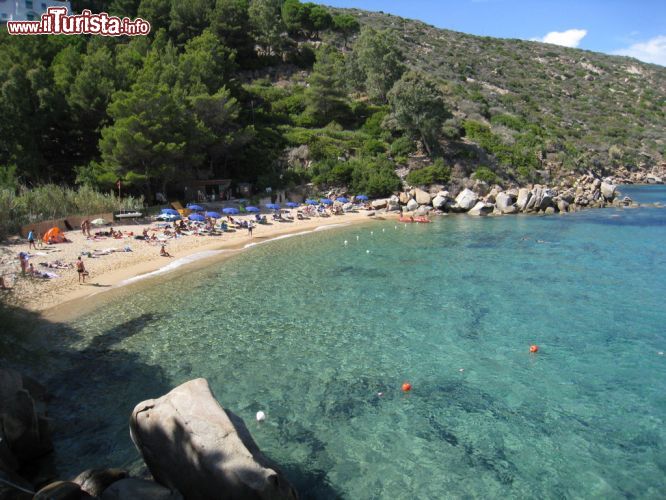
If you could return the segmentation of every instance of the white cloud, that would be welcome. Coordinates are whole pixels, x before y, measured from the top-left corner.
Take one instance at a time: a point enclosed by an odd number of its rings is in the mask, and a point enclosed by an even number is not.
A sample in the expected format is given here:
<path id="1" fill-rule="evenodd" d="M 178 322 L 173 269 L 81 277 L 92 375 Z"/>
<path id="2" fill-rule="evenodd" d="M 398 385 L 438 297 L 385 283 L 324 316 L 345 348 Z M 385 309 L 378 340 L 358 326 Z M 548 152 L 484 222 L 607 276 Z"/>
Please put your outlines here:
<path id="1" fill-rule="evenodd" d="M 587 30 L 581 29 L 571 29 L 561 32 L 554 31 L 547 34 L 542 38 L 537 40 L 542 42 L 574 48 L 578 46 L 580 42 L 587 34 Z"/>
<path id="2" fill-rule="evenodd" d="M 645 42 L 636 43 L 626 48 L 615 51 L 614 54 L 633 57 L 642 61 L 666 66 L 666 35 L 659 35 Z"/>

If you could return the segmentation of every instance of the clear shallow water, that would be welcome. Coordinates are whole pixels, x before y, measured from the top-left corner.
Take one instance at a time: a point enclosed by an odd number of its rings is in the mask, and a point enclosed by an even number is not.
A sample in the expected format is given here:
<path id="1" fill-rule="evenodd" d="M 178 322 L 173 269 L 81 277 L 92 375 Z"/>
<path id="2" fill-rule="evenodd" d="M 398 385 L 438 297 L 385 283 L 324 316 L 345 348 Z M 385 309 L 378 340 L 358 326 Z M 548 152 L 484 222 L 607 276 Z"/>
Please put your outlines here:
<path id="1" fill-rule="evenodd" d="M 428 225 L 408 225 L 385 222 L 294 237 L 255 248 L 213 266 L 174 278 L 164 277 L 70 324 L 41 331 L 42 343 L 58 343 L 41 353 L 42 379 L 55 392 L 53 410 L 57 428 L 58 465 L 64 476 L 96 465 L 140 467 L 128 435 L 127 420 L 134 405 L 193 377 L 207 377 L 220 403 L 244 418 L 261 449 L 283 467 L 304 498 L 441 498 L 445 497 L 606 498 L 663 498 L 666 490 L 666 356 L 658 354 L 666 349 L 666 209 L 596 210 L 558 217 L 510 217 L 487 219 L 449 216 Z M 665 187 L 622 189 L 634 199 L 666 202 Z M 267 412 L 268 420 L 260 425 L 253 418 L 258 409 Z M 409 395 L 399 391 L 403 380 L 414 385 Z M 541 346 L 537 356 L 527 353 L 532 342 Z"/>

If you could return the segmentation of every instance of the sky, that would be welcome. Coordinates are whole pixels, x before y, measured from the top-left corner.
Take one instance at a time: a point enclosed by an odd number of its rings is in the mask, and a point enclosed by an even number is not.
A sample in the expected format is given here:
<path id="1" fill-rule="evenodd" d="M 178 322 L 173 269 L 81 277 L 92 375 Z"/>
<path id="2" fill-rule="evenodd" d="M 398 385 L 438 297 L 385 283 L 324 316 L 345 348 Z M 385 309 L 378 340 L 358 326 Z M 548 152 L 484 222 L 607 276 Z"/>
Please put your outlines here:
<path id="1" fill-rule="evenodd" d="M 318 3 L 336 7 L 352 7 L 373 11 L 380 11 L 422 21 L 437 27 L 477 35 L 540 41 L 611 54 L 632 56 L 643 61 L 666 66 L 666 0 L 444 0 L 314 0 Z"/>

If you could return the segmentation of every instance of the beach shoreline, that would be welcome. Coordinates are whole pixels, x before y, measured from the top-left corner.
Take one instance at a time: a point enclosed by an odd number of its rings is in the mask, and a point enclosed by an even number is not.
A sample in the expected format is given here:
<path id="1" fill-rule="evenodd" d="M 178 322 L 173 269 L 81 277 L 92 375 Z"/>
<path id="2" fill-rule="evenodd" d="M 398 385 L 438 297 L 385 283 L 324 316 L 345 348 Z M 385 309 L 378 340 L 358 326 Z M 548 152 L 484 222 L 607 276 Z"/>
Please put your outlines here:
<path id="1" fill-rule="evenodd" d="M 78 275 L 75 269 L 46 269 L 60 275 L 55 280 L 21 276 L 19 269 L 18 252 L 28 252 L 28 243 L 0 245 L 2 274 L 13 278 L 13 290 L 3 292 L 7 301 L 32 312 L 36 312 L 46 319 L 57 322 L 71 320 L 98 306 L 102 302 L 122 293 L 129 287 L 138 289 L 143 286 L 150 286 L 154 279 L 178 272 L 186 272 L 208 266 L 213 262 L 219 262 L 250 248 L 279 239 L 312 233 L 318 230 L 372 222 L 377 217 L 369 217 L 369 212 L 362 211 L 329 217 L 320 217 L 290 222 L 275 222 L 270 225 L 255 225 L 252 237 L 244 229 L 218 236 L 187 236 L 166 241 L 167 249 L 173 258 L 161 257 L 159 251 L 161 243 L 152 244 L 126 236 L 121 239 L 102 239 L 95 241 L 86 238 L 79 229 L 64 233 L 70 243 L 45 246 L 32 251 L 34 255 L 30 260 L 38 271 L 46 270 L 40 263 L 56 260 L 72 264 L 82 252 L 97 252 L 113 247 L 116 251 L 96 258 L 82 257 L 90 274 L 85 284 L 78 284 Z M 122 231 L 124 235 L 141 233 L 145 227 L 156 228 L 155 223 L 147 224 L 113 225 L 113 229 Z M 128 244 L 132 251 L 123 251 Z"/>

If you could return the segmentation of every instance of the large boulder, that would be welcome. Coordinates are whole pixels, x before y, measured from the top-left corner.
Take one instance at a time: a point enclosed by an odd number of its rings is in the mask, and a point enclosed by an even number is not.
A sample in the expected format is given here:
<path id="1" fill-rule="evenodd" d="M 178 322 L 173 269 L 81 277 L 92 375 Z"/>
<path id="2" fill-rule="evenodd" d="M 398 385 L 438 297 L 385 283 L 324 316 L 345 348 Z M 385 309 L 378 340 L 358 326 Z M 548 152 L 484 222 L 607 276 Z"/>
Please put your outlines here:
<path id="1" fill-rule="evenodd" d="M 519 210 L 524 211 L 526 207 L 532 196 L 532 194 L 530 190 L 526 188 L 520 188 L 518 194 L 516 204 Z"/>
<path id="2" fill-rule="evenodd" d="M 543 188 L 541 191 L 538 209 L 544 211 L 549 207 L 553 207 L 553 200 L 556 194 L 552 189 L 547 188 Z"/>
<path id="3" fill-rule="evenodd" d="M 399 195 L 399 200 L 401 204 L 406 205 L 408 202 L 410 198 L 409 194 L 405 192 L 400 192 Z"/>
<path id="4" fill-rule="evenodd" d="M 663 180 L 662 178 L 652 174 L 648 174 L 645 179 L 646 184 L 663 184 Z"/>
<path id="5" fill-rule="evenodd" d="M 479 216 L 485 216 L 491 214 L 495 208 L 493 204 L 486 203 L 479 201 L 473 208 L 468 211 L 468 215 Z"/>
<path id="6" fill-rule="evenodd" d="M 388 199 L 378 199 L 372 201 L 371 206 L 375 209 L 381 209 L 386 207 L 388 203 Z"/>
<path id="7" fill-rule="evenodd" d="M 568 212 L 570 203 L 563 199 L 560 199 L 557 203 L 558 210 L 562 213 L 567 212 Z"/>
<path id="8" fill-rule="evenodd" d="M 417 188 L 417 189 L 414 190 L 414 197 L 419 205 L 423 205 L 430 204 L 431 198 L 430 194 L 427 192 Z"/>
<path id="9" fill-rule="evenodd" d="M 11 466 L 16 466 L 41 457 L 53 450 L 46 413 L 46 392 L 43 387 L 33 380 L 13 370 L 2 368 L 0 372 L 0 445 L 5 451 L 0 451 L 4 462 Z"/>
<path id="10" fill-rule="evenodd" d="M 432 204 L 435 209 L 444 209 L 447 204 L 448 200 L 448 198 L 439 194 L 432 200 Z"/>
<path id="11" fill-rule="evenodd" d="M 130 421 L 131 437 L 156 481 L 166 487 L 178 490 L 185 498 L 198 500 L 209 499 L 253 499 L 262 500 L 295 499 L 298 495 L 283 474 L 259 450 L 242 419 L 220 406 L 205 379 L 196 379 L 185 383 L 158 399 L 144 401 L 134 408 Z"/>
<path id="12" fill-rule="evenodd" d="M 515 201 L 513 197 L 506 192 L 499 192 L 495 197 L 495 204 L 500 211 L 504 210 L 513 205 Z"/>
<path id="13" fill-rule="evenodd" d="M 154 482 L 135 478 L 128 478 L 115 482 L 105 490 L 101 496 L 101 500 L 182 500 L 183 496 L 177 491 L 173 491 Z"/>
<path id="14" fill-rule="evenodd" d="M 600 188 L 602 196 L 608 201 L 612 201 L 613 200 L 615 196 L 616 186 L 612 184 L 606 182 L 602 182 Z"/>
<path id="15" fill-rule="evenodd" d="M 396 196 L 395 198 L 395 200 L 392 196 L 387 202 L 386 210 L 389 211 L 400 211 L 400 205 L 399 201 Z"/>
<path id="16" fill-rule="evenodd" d="M 417 201 L 413 199 L 411 199 L 407 202 L 406 206 L 406 210 L 409 211 L 413 211 L 417 209 L 418 209 L 419 205 Z"/>
<path id="17" fill-rule="evenodd" d="M 478 199 L 478 195 L 474 192 L 466 188 L 458 194 L 455 200 L 457 207 L 463 210 L 469 210 L 477 204 Z"/>

